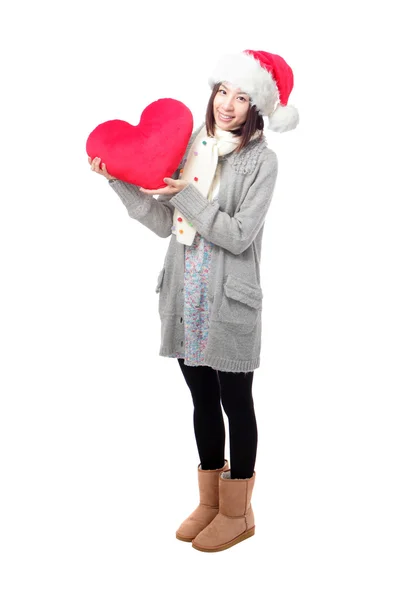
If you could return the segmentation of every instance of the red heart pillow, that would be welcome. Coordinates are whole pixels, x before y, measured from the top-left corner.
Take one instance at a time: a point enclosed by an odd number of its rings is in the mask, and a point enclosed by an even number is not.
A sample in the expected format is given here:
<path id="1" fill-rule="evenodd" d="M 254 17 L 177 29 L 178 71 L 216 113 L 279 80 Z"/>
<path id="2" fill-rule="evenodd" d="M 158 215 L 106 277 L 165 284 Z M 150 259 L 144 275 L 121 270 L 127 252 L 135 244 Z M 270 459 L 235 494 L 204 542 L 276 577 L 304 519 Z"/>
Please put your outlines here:
<path id="1" fill-rule="evenodd" d="M 98 125 L 90 134 L 86 143 L 86 150 L 89 158 L 100 157 L 105 164 L 108 172 L 119 179 L 147 189 L 157 189 L 166 185 L 162 178 L 170 177 L 177 169 L 185 151 L 193 129 L 193 117 L 191 112 L 182 102 L 172 99 L 166 98 L 157 100 L 146 107 L 142 113 L 139 124 L 134 126 L 125 121 L 119 120 L 111 120 Z"/>

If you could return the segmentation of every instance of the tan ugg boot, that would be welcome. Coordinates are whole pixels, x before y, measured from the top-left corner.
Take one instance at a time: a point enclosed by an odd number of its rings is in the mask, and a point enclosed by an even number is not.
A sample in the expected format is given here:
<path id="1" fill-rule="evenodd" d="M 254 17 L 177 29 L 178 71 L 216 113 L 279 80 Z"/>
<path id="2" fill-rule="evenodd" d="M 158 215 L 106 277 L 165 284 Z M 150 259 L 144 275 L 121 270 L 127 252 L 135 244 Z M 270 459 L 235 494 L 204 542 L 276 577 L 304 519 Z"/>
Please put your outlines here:
<path id="1" fill-rule="evenodd" d="M 176 532 L 176 538 L 182 541 L 190 542 L 196 537 L 199 532 L 211 522 L 218 513 L 219 505 L 219 478 L 221 473 L 229 469 L 228 461 L 225 460 L 224 467 L 216 470 L 205 470 L 201 469 L 201 463 L 198 467 L 198 479 L 200 502 L 198 506 L 180 526 Z"/>
<path id="2" fill-rule="evenodd" d="M 215 552 L 227 549 L 253 535 L 255 531 L 254 515 L 251 505 L 251 498 L 255 481 L 255 471 L 250 479 L 230 479 L 230 470 L 221 473 L 219 481 L 219 511 L 217 515 L 210 524 L 201 531 L 192 542 L 192 547 L 200 551 L 211 552 Z"/>

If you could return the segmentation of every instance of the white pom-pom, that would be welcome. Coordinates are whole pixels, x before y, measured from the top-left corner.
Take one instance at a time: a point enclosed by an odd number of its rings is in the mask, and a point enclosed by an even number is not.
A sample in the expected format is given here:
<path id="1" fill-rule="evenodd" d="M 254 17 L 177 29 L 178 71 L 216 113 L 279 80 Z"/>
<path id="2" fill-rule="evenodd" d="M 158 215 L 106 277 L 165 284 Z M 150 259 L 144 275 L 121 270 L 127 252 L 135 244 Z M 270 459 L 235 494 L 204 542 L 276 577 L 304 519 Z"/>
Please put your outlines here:
<path id="1" fill-rule="evenodd" d="M 282 133 L 296 128 L 299 122 L 299 115 L 298 111 L 294 106 L 290 105 L 284 106 L 278 105 L 274 112 L 269 116 L 269 123 L 268 128 L 273 131 Z"/>

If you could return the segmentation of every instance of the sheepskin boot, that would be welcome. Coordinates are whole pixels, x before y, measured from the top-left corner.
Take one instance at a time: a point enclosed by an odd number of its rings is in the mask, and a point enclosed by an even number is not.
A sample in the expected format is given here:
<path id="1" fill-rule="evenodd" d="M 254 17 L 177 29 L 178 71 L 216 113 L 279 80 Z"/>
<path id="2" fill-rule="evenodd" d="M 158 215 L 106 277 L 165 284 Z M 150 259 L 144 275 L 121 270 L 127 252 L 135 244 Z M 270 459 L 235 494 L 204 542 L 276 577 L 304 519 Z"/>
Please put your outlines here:
<path id="1" fill-rule="evenodd" d="M 255 527 L 254 516 L 251 504 L 251 500 L 255 479 L 255 471 L 250 479 L 230 479 L 231 472 L 228 470 L 221 473 L 219 481 L 219 511 L 217 515 L 194 539 L 192 543 L 193 548 L 201 551 L 210 552 L 215 552 L 227 549 L 251 536 L 255 534 Z"/>
<path id="2" fill-rule="evenodd" d="M 190 542 L 196 537 L 198 533 L 212 521 L 218 513 L 219 505 L 219 478 L 221 473 L 229 469 L 228 461 L 226 459 L 223 467 L 216 470 L 205 470 L 201 469 L 201 463 L 198 467 L 198 481 L 200 501 L 199 505 L 180 526 L 176 532 L 176 538 L 182 541 Z"/>

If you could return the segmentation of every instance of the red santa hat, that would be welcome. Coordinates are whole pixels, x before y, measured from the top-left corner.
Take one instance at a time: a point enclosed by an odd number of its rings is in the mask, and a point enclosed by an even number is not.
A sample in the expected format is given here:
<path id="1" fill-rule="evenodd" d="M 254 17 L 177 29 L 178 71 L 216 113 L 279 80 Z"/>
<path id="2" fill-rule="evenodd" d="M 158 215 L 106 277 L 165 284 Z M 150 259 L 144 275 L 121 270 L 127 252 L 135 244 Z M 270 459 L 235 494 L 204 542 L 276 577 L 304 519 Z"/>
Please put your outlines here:
<path id="1" fill-rule="evenodd" d="M 268 116 L 270 129 L 277 132 L 285 132 L 293 129 L 299 124 L 299 115 L 297 109 L 288 103 L 289 96 L 293 88 L 293 72 L 291 68 L 281 56 L 263 51 L 246 50 L 241 53 L 228 55 L 221 57 L 209 78 L 209 83 L 212 88 L 217 83 L 225 81 L 234 85 L 250 96 L 252 105 L 256 105 L 262 116 Z"/>

